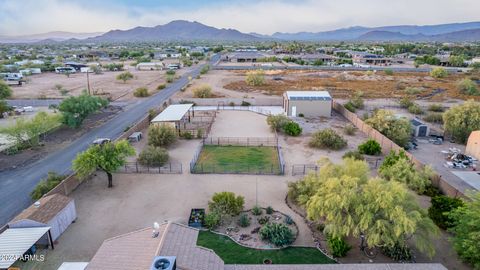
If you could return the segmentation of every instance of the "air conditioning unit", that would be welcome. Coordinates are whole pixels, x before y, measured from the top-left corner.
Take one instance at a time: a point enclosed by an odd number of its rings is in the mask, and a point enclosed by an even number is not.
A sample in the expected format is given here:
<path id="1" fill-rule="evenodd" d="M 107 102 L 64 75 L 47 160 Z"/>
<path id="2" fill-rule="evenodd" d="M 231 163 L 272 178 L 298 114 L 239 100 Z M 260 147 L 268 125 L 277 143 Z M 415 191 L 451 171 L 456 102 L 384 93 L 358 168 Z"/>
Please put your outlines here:
<path id="1" fill-rule="evenodd" d="M 150 270 L 176 270 L 176 257 L 174 256 L 156 256 L 153 261 L 151 266 Z"/>

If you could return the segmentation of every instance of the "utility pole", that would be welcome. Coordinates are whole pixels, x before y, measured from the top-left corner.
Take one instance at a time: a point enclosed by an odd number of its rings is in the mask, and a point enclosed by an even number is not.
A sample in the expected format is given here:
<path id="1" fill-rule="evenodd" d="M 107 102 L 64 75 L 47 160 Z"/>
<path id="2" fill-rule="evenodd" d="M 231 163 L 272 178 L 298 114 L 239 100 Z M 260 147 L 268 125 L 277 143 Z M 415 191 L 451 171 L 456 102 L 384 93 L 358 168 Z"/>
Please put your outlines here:
<path id="1" fill-rule="evenodd" d="M 87 91 L 89 95 L 91 95 L 90 88 L 89 74 L 89 70 L 88 69 L 86 73 L 87 75 Z"/>

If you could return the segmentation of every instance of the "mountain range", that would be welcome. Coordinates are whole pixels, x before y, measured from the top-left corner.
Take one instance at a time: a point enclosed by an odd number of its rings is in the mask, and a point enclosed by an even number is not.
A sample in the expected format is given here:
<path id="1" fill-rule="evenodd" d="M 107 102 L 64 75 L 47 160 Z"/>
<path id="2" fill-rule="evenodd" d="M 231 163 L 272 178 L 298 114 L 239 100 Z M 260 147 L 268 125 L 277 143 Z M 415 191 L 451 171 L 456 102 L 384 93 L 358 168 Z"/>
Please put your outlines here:
<path id="1" fill-rule="evenodd" d="M 473 22 L 417 26 L 419 25 L 407 25 L 372 27 L 357 26 L 329 31 L 315 32 L 282 33 L 278 32 L 271 35 L 263 35 L 255 33 L 243 33 L 234 29 L 221 29 L 199 23 L 182 20 L 177 20 L 166 24 L 152 27 L 137 27 L 126 30 L 114 30 L 103 33 L 85 33 L 53 32 L 42 34 L 12 37 L 6 36 L 0 36 L 0 43 L 60 42 L 64 41 L 87 42 L 163 41 L 254 41 L 277 40 L 320 41 L 373 41 L 377 42 L 394 41 L 425 41 L 448 42 L 480 41 L 480 22 Z"/>

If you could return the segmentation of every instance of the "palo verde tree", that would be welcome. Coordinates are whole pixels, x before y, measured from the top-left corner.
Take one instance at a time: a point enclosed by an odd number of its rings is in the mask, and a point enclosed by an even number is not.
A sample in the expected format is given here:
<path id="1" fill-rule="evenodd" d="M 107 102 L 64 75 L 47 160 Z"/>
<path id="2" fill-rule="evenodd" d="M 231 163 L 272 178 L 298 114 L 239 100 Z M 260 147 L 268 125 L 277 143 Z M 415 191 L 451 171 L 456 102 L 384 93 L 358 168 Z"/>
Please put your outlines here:
<path id="1" fill-rule="evenodd" d="M 471 132 L 480 129 L 480 103 L 476 102 L 472 100 L 470 100 L 460 105 L 452 107 L 443 114 L 444 130 L 456 140 L 457 142 L 464 143 L 467 141 L 469 136 Z"/>
<path id="2" fill-rule="evenodd" d="M 85 178 L 97 170 L 102 170 L 107 174 L 108 180 L 108 188 L 113 187 L 112 177 L 112 173 L 125 164 L 127 157 L 135 154 L 135 149 L 125 140 L 121 140 L 115 143 L 111 142 L 100 145 L 94 145 L 88 148 L 86 151 L 79 153 L 73 162 L 73 169 L 80 179 L 84 179 Z"/>
<path id="3" fill-rule="evenodd" d="M 10 87 L 2 80 L 0 80 L 0 100 L 8 98 L 12 96 L 12 91 Z"/>
<path id="4" fill-rule="evenodd" d="M 387 137 L 400 146 L 406 146 L 410 138 L 411 134 L 411 125 L 408 120 L 404 118 L 400 118 L 396 117 L 392 111 L 382 109 L 375 112 L 372 117 L 369 118 L 364 122 L 369 125 Z"/>
<path id="5" fill-rule="evenodd" d="M 122 73 L 118 75 L 117 75 L 116 79 L 119 80 L 123 81 L 123 83 L 125 83 L 129 80 L 133 79 L 133 74 L 127 71 Z"/>
<path id="6" fill-rule="evenodd" d="M 87 116 L 97 111 L 108 104 L 107 100 L 102 98 L 93 96 L 84 93 L 77 97 L 70 97 L 65 99 L 60 103 L 58 108 L 61 113 L 62 111 L 63 119 L 62 118 L 63 123 L 70 127 L 75 128 L 79 127 Z"/>
<path id="7" fill-rule="evenodd" d="M 320 220 L 325 223 L 325 232 L 334 237 L 341 237 L 353 236 L 358 237 L 363 233 L 369 247 L 375 246 L 392 247 L 396 245 L 406 246 L 406 240 L 412 237 L 416 247 L 421 251 L 431 256 L 436 252 L 431 242 L 431 238 L 438 233 L 438 229 L 428 217 L 426 211 L 420 208 L 406 187 L 402 183 L 391 181 L 389 182 L 379 178 L 370 179 L 368 164 L 364 161 L 345 158 L 343 164 L 334 164 L 329 161 L 322 161 L 323 165 L 318 174 L 310 174 L 298 183 L 290 184 L 289 195 L 301 205 L 306 208 L 308 217 L 313 220 Z"/>

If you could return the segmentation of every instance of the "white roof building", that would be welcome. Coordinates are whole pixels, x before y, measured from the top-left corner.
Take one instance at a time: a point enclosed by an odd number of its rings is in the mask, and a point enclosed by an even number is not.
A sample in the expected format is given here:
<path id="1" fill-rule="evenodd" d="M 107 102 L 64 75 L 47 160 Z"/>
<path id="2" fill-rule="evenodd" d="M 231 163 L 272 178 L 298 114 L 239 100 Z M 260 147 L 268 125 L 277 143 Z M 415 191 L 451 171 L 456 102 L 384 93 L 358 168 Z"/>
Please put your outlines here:
<path id="1" fill-rule="evenodd" d="M 332 100 L 331 96 L 328 91 L 286 91 L 285 94 L 288 100 Z"/>
<path id="2" fill-rule="evenodd" d="M 176 122 L 182 120 L 182 119 L 190 110 L 193 106 L 193 104 L 175 104 L 169 106 L 152 120 L 151 123 L 170 122 Z"/>

